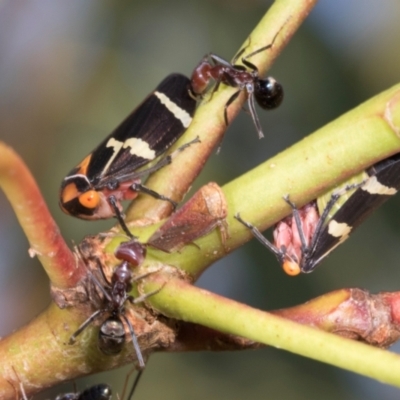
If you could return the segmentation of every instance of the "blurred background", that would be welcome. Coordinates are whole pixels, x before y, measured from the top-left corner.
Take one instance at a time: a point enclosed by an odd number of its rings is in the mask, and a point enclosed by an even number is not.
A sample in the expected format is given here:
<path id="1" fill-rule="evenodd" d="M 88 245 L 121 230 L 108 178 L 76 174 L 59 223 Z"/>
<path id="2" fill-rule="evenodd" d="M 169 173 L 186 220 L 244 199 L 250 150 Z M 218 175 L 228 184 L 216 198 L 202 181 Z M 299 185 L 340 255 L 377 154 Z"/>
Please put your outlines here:
<path id="1" fill-rule="evenodd" d="M 205 0 L 183 1 L 132 0 L 4 1 L 0 2 L 0 139 L 13 146 L 31 169 L 66 240 L 79 242 L 83 236 L 110 228 L 114 221 L 86 222 L 64 215 L 58 207 L 58 190 L 62 178 L 107 135 L 170 72 L 181 72 L 189 75 L 203 55 L 211 51 L 230 59 L 270 5 L 270 1 Z M 360 103 L 400 81 L 399 23 L 400 3 L 394 0 L 339 0 L 320 2 L 269 72 L 284 85 L 286 98 L 281 107 L 275 111 L 259 113 L 266 138 L 259 142 L 251 119 L 243 112 L 229 129 L 220 154 L 213 156 L 197 182 L 197 186 L 212 180 L 222 185 L 250 169 Z M 398 399 L 400 391 L 363 377 L 272 348 L 234 353 L 157 354 L 152 356 L 134 399 L 276 399 Z M 400 197 L 396 196 L 365 222 L 349 241 L 335 251 L 314 274 L 292 278 L 284 275 L 273 256 L 254 240 L 208 270 L 197 283 L 203 287 L 262 309 L 282 308 L 302 303 L 321 294 L 344 287 L 362 287 L 374 292 L 399 290 Z M 29 259 L 27 241 L 4 194 L 0 192 L 0 336 L 4 336 L 26 323 L 43 310 L 49 302 L 48 280 L 37 259 Z M 115 393 L 121 392 L 127 368 L 76 381 L 79 390 L 101 381 L 111 384 Z M 35 398 L 49 398 L 60 392 L 73 390 L 69 383 Z M 400 346 L 391 348 L 399 352 Z"/>

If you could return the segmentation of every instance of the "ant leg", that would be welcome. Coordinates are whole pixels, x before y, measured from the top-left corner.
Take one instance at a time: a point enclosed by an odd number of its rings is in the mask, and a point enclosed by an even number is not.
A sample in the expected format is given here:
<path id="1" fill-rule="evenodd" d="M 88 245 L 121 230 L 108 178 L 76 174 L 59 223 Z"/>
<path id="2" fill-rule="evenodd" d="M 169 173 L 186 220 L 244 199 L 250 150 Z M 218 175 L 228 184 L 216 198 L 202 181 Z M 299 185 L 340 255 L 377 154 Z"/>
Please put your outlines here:
<path id="1" fill-rule="evenodd" d="M 158 293 L 162 290 L 166 283 L 164 283 L 161 287 L 148 293 L 146 293 L 138 297 L 134 298 L 131 296 L 130 296 L 126 299 L 132 303 L 132 304 L 136 304 L 140 303 L 144 301 L 148 298 Z"/>
<path id="2" fill-rule="evenodd" d="M 110 286 L 112 285 L 112 283 L 108 281 L 108 280 L 101 265 L 100 261 L 96 258 L 100 272 L 104 281 Z M 91 270 L 89 270 L 91 274 L 92 279 L 96 285 L 97 284 L 100 288 L 104 289 L 104 288 L 95 276 Z M 108 299 L 108 294 L 105 289 L 103 292 L 104 293 L 106 298 Z"/>
<path id="3" fill-rule="evenodd" d="M 226 126 L 230 125 L 229 124 L 227 112 L 228 111 L 228 107 L 237 99 L 240 94 L 241 90 L 239 90 L 233 94 L 229 99 L 225 105 L 224 108 L 224 118 Z"/>
<path id="4" fill-rule="evenodd" d="M 102 292 L 107 301 L 111 303 L 112 299 L 110 295 L 104 287 L 99 281 L 93 273 L 88 267 L 87 269 L 90 276 L 90 277 L 94 283 Z M 103 278 L 106 283 L 110 286 L 111 286 L 111 283 L 108 281 L 106 276 L 105 275 L 101 265 L 98 259 L 96 259 L 97 262 Z"/>
<path id="5" fill-rule="evenodd" d="M 87 326 L 106 311 L 105 309 L 100 309 L 102 310 L 98 310 L 91 315 L 88 319 L 83 322 L 74 334 L 72 334 L 69 340 L 68 344 L 72 344 L 75 343 L 76 337 L 80 334 L 81 334 L 83 330 L 87 328 Z"/>
<path id="6" fill-rule="evenodd" d="M 127 324 L 131 334 L 132 340 L 133 345 L 136 353 L 139 364 L 140 369 L 144 369 L 145 365 L 138 341 L 137 337 L 131 324 L 127 317 L 121 313 L 121 319 L 122 317 Z M 133 296 L 127 296 L 126 299 L 128 301 L 132 304 L 136 304 L 142 302 L 147 298 L 157 293 L 162 289 L 164 285 L 162 287 L 149 293 L 143 295 L 133 299 Z M 140 276 L 135 278 L 135 280 L 141 279 L 148 275 L 149 275 L 155 272 L 153 270 L 152 272 L 144 274 Z"/>
<path id="7" fill-rule="evenodd" d="M 261 125 L 257 114 L 255 108 L 254 98 L 254 94 L 253 92 L 249 93 L 248 91 L 248 103 L 250 114 L 255 125 L 258 135 L 259 139 L 260 139 L 264 138 L 264 134 L 263 134 Z"/>
<path id="8" fill-rule="evenodd" d="M 274 36 L 271 42 L 271 43 L 256 50 L 245 56 L 244 58 L 247 59 L 261 52 L 269 49 L 273 47 L 274 44 L 277 37 L 284 27 L 290 18 L 289 19 L 285 21 L 285 22 L 277 32 Z M 242 60 L 243 62 L 243 59 Z"/>
<path id="9" fill-rule="evenodd" d="M 131 389 L 128 395 L 127 400 L 130 400 L 132 397 L 141 378 L 144 371 L 143 369 L 139 371 L 138 372 L 135 379 Z"/>
<path id="10" fill-rule="evenodd" d="M 140 303 L 144 301 L 148 298 L 158 293 L 162 290 L 166 283 L 164 283 L 161 287 L 155 290 L 148 293 L 146 293 L 140 296 L 135 298 L 132 296 L 127 296 L 126 299 L 128 301 L 132 304 L 136 304 Z M 136 282 L 145 278 L 148 276 L 160 271 L 163 267 L 153 271 L 147 272 L 135 277 L 132 282 Z"/>
<path id="11" fill-rule="evenodd" d="M 250 91 L 246 85 L 246 90 L 248 97 L 248 103 L 250 114 L 255 125 L 259 138 L 260 139 L 264 137 L 259 119 L 255 109 L 254 96 L 253 92 L 254 90 L 253 86 Z M 229 124 L 228 119 L 227 110 L 228 112 L 228 107 L 237 99 L 240 94 L 242 90 L 239 90 L 233 94 L 225 105 L 224 110 L 224 114 L 225 124 L 227 125 Z"/>
<path id="12" fill-rule="evenodd" d="M 269 49 L 273 47 L 273 43 L 271 43 L 258 49 L 247 55 L 244 59 L 247 59 L 261 52 Z M 275 35 L 274 39 L 275 41 L 275 39 L 277 35 Z M 243 63 L 243 58 L 242 61 Z"/>
<path id="13" fill-rule="evenodd" d="M 215 84 L 211 93 L 207 100 L 208 103 L 212 98 L 215 92 L 217 92 L 219 88 L 221 83 L 221 79 L 217 79 Z"/>
<path id="14" fill-rule="evenodd" d="M 235 65 L 238 59 L 242 56 L 245 51 L 245 50 L 249 45 L 248 43 L 246 46 L 239 50 L 237 54 L 233 57 L 232 61 L 232 65 Z"/>
<path id="15" fill-rule="evenodd" d="M 134 380 L 133 384 L 127 397 L 126 400 L 130 400 L 137 386 L 142 374 L 145 370 L 139 370 Z M 127 374 L 125 380 L 123 388 L 120 399 L 123 400 L 125 399 L 125 394 L 127 389 L 128 383 L 129 380 L 131 376 L 136 370 L 135 365 Z"/>
<path id="16" fill-rule="evenodd" d="M 133 278 L 133 282 L 136 282 L 145 278 L 151 275 L 160 271 L 165 267 L 162 266 L 156 270 L 153 270 L 149 272 L 146 272 L 140 275 L 138 275 Z"/>
<path id="17" fill-rule="evenodd" d="M 243 57 L 242 62 L 243 64 L 254 73 L 254 71 L 257 75 L 258 77 L 258 69 L 255 65 L 244 58 Z"/>
<path id="18" fill-rule="evenodd" d="M 138 361 L 140 369 L 144 369 L 145 365 L 143 357 L 138 341 L 137 337 L 131 324 L 127 317 L 125 315 L 121 314 L 121 318 L 125 321 L 128 326 L 131 335 L 132 341 L 135 351 Z"/>
<path id="19" fill-rule="evenodd" d="M 251 42 L 251 37 L 248 38 L 248 43 L 241 49 L 238 52 L 234 57 L 232 60 L 232 64 L 234 65 L 241 56 L 242 56 L 246 49 L 247 48 L 250 46 Z"/>

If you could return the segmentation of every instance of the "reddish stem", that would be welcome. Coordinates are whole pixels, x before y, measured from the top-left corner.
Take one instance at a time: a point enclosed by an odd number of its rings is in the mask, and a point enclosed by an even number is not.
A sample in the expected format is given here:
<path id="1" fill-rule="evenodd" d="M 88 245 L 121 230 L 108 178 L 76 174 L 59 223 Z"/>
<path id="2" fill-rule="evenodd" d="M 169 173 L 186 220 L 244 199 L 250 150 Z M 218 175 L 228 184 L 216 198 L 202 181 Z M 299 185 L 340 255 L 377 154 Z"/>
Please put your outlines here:
<path id="1" fill-rule="evenodd" d="M 82 275 L 81 269 L 77 267 L 77 261 L 73 254 L 66 244 L 60 233 L 59 229 L 51 215 L 38 187 L 32 175 L 25 164 L 12 148 L 0 141 L 0 186 L 9 200 L 24 231 L 30 244 L 29 254 L 37 255 L 53 285 L 63 288 L 74 287 Z"/>

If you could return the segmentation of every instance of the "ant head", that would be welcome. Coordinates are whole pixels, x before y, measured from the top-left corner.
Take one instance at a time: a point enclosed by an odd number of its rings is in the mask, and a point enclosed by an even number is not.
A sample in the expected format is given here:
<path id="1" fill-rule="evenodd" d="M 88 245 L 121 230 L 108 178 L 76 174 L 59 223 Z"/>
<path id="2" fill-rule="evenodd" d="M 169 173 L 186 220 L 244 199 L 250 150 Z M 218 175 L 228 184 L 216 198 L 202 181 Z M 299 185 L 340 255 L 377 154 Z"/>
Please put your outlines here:
<path id="1" fill-rule="evenodd" d="M 273 109 L 278 107 L 281 103 L 283 99 L 284 94 L 282 85 L 273 78 L 268 76 L 266 79 L 257 79 L 255 82 L 254 95 L 257 102 L 261 108 L 266 109 Z"/>

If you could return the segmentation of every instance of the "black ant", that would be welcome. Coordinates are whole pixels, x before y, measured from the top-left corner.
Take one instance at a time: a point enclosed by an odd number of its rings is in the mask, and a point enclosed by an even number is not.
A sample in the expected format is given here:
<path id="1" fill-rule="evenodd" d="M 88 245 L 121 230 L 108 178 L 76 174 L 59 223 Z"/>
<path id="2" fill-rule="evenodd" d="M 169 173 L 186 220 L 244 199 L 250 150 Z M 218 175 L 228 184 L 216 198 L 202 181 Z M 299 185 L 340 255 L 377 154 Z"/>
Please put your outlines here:
<path id="1" fill-rule="evenodd" d="M 81 392 L 73 392 L 58 395 L 54 400 L 111 400 L 112 396 L 112 390 L 110 386 L 106 384 L 98 384 L 90 387 Z M 133 383 L 128 396 L 127 400 L 131 399 L 134 393 L 142 375 L 144 371 L 140 370 L 136 376 Z M 13 366 L 12 368 L 15 374 L 19 383 L 19 389 L 22 396 L 22 400 L 28 400 L 24 387 L 17 373 Z M 134 369 L 129 373 L 127 374 L 122 396 L 121 398 L 124 399 L 124 395 L 127 383 L 130 376 Z M 15 391 L 14 384 L 13 386 Z"/>
<path id="2" fill-rule="evenodd" d="M 211 95 L 218 89 L 221 83 L 238 89 L 229 99 L 225 105 L 224 110 L 224 114 L 225 124 L 228 125 L 228 119 L 227 112 L 228 108 L 238 97 L 243 90 L 247 93 L 249 110 L 260 139 L 264 137 L 260 123 L 255 109 L 254 98 L 262 109 L 273 109 L 278 107 L 282 102 L 284 93 L 282 85 L 276 81 L 272 76 L 265 79 L 260 79 L 258 68 L 252 63 L 248 61 L 249 58 L 265 50 L 272 48 L 276 38 L 281 30 L 279 30 L 273 39 L 271 43 L 241 58 L 243 65 L 235 64 L 244 52 L 247 46 L 238 52 L 232 61 L 232 63 L 212 53 L 205 56 L 194 70 L 191 79 L 191 87 L 195 96 L 200 97 L 204 94 L 211 79 L 214 79 L 216 83 Z"/>
<path id="3" fill-rule="evenodd" d="M 81 392 L 69 393 L 61 394 L 56 397 L 55 400 L 111 400 L 112 396 L 112 391 L 110 386 L 106 384 L 98 384 L 88 388 Z M 20 389 L 22 396 L 23 400 L 28 400 L 23 387 L 20 383 Z"/>
<path id="4" fill-rule="evenodd" d="M 88 388 L 81 392 L 69 393 L 61 394 L 56 397 L 55 400 L 111 400 L 112 395 L 112 391 L 110 386 L 106 384 L 98 384 Z M 12 367 L 15 375 L 16 375 L 22 397 L 22 400 L 28 400 L 24 387 L 14 367 Z M 136 386 L 139 379 L 136 377 L 133 385 Z M 15 391 L 14 385 L 13 385 Z"/>
<path id="5" fill-rule="evenodd" d="M 58 395 L 55 400 L 111 400 L 112 395 L 112 391 L 110 386 L 106 384 L 98 384 L 83 390 L 85 391 L 74 393 L 69 393 Z"/>
<path id="6" fill-rule="evenodd" d="M 133 276 L 132 268 L 141 265 L 145 258 L 146 254 L 146 248 L 136 240 L 134 239 L 120 245 L 115 252 L 116 258 L 123 260 L 121 264 L 115 268 L 110 283 L 105 276 L 103 270 L 100 265 L 100 270 L 107 285 L 103 286 L 91 272 L 90 277 L 103 293 L 106 300 L 105 307 L 96 311 L 85 321 L 81 325 L 69 340 L 69 344 L 74 343 L 77 336 L 91 323 L 105 313 L 111 314 L 102 324 L 100 327 L 98 339 L 98 347 L 105 355 L 113 355 L 117 354 L 121 351 L 126 340 L 125 330 L 123 320 L 128 326 L 138 361 L 140 370 L 145 367 L 144 359 L 139 346 L 137 338 L 132 325 L 125 315 L 125 304 L 127 300 L 132 304 L 136 304 L 143 301 L 148 297 L 158 292 L 158 290 L 141 296 L 135 299 L 129 293 L 132 289 L 133 282 L 141 279 L 149 274 L 145 274 L 137 277 Z"/>

